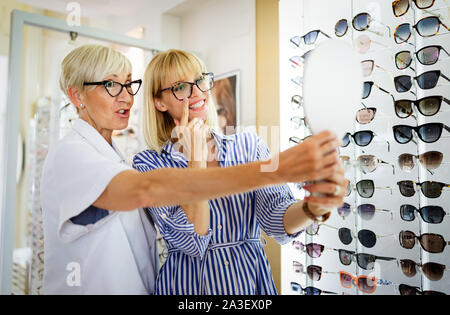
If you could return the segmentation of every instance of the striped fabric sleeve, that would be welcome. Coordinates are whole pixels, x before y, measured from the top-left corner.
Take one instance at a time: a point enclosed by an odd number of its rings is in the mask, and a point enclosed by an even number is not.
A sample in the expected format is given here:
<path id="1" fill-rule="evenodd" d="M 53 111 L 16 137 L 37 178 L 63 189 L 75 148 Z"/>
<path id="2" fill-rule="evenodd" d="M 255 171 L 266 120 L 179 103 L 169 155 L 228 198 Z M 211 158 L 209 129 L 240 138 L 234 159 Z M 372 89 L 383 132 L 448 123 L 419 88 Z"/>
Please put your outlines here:
<path id="1" fill-rule="evenodd" d="M 146 211 L 150 211 L 154 216 L 162 237 L 171 245 L 170 247 L 178 250 L 188 255 L 195 257 L 203 258 L 209 245 L 213 230 L 209 229 L 208 234 L 204 236 L 196 233 L 194 229 L 194 224 L 188 222 L 188 218 L 183 210 L 180 206 L 167 206 L 165 207 L 152 207 L 146 208 Z M 133 161 L 133 168 L 141 172 L 148 172 L 157 169 L 148 159 L 144 160 L 136 156 Z"/>
<path id="2" fill-rule="evenodd" d="M 291 241 L 304 231 L 301 231 L 292 235 L 287 234 L 284 227 L 284 216 L 287 209 L 297 201 L 294 197 L 288 185 L 284 184 L 285 185 L 280 185 L 261 188 L 255 191 L 255 205 L 257 218 L 260 225 L 267 235 L 272 237 L 279 243 L 283 245 Z M 258 137 L 257 139 L 256 152 L 256 160 L 266 160 L 270 158 L 270 152 L 267 146 L 262 139 Z"/>

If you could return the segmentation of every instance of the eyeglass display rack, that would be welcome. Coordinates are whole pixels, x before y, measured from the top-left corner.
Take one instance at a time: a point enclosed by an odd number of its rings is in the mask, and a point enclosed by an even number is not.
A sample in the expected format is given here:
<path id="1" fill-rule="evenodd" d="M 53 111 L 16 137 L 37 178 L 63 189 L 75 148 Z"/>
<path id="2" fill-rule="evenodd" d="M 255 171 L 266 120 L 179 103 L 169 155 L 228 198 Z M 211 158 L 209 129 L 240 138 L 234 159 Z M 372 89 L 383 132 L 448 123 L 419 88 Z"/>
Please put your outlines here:
<path id="1" fill-rule="evenodd" d="M 360 60 L 374 60 L 375 66 L 371 75 L 363 79 L 375 83 L 370 95 L 362 101 L 361 108 L 370 107 L 376 108 L 375 118 L 369 124 L 361 125 L 356 120 L 348 132 L 352 134 L 359 131 L 370 130 L 377 135 L 369 145 L 364 147 L 357 146 L 354 141 L 340 151 L 341 156 L 349 156 L 352 162 L 362 155 L 371 155 L 392 165 L 381 164 L 371 173 L 364 174 L 358 166 L 350 166 L 346 172 L 346 177 L 354 187 L 360 180 L 373 180 L 376 187 L 372 198 L 362 198 L 355 189 L 345 200 L 354 209 L 363 204 L 372 204 L 377 209 L 390 211 L 376 211 L 372 219 L 362 219 L 358 213 L 351 212 L 344 220 L 335 210 L 326 225 L 320 227 L 318 234 L 313 236 L 303 233 L 291 244 L 282 247 L 282 294 L 301 294 L 307 292 L 297 288 L 313 287 L 322 290 L 322 294 L 400 294 L 400 284 L 406 293 L 426 294 L 430 291 L 450 294 L 450 246 L 445 246 L 442 253 L 430 253 L 424 250 L 417 241 L 411 250 L 400 246 L 399 235 L 401 231 L 410 231 L 418 236 L 428 233 L 440 234 L 446 242 L 450 241 L 450 216 L 446 215 L 441 223 L 436 224 L 426 223 L 416 210 L 414 220 L 409 222 L 402 219 L 400 211 L 401 205 L 411 205 L 418 209 L 425 206 L 441 206 L 446 213 L 450 214 L 450 189 L 444 188 L 439 198 L 426 198 L 416 185 L 414 197 L 404 197 L 400 192 L 397 182 L 407 180 L 419 183 L 430 181 L 450 184 L 450 141 L 450 133 L 444 130 L 440 139 L 433 143 L 426 143 L 416 137 L 407 144 L 400 144 L 394 139 L 393 126 L 400 125 L 418 126 L 428 123 L 442 123 L 450 125 L 450 106 L 443 103 L 439 112 L 433 116 L 424 116 L 414 109 L 414 116 L 401 120 L 395 113 L 393 99 L 417 100 L 427 96 L 442 96 L 450 100 L 450 83 L 440 77 L 437 88 L 422 90 L 415 81 L 410 92 L 397 93 L 394 83 L 394 77 L 408 75 L 414 78 L 427 71 L 440 70 L 445 76 L 450 77 L 450 57 L 442 53 L 437 63 L 433 65 L 421 65 L 414 56 L 411 67 L 400 71 L 396 66 L 394 57 L 399 51 L 408 50 L 414 53 L 426 46 L 439 45 L 450 52 L 450 33 L 442 25 L 438 35 L 430 37 L 421 37 L 414 28 L 408 43 L 396 44 L 393 33 L 400 24 L 407 23 L 414 25 L 424 17 L 437 15 L 444 24 L 449 25 L 450 9 L 448 0 L 436 0 L 432 7 L 425 10 L 417 8 L 413 2 L 409 2 L 410 8 L 405 15 L 398 17 L 393 15 L 392 1 L 345 1 L 281 0 L 280 5 L 280 81 L 281 148 L 286 149 L 294 144 L 290 140 L 300 141 L 310 133 L 301 120 L 303 114 L 298 100 L 302 94 L 302 55 L 316 46 L 301 44 L 297 47 L 291 40 L 294 36 L 302 36 L 313 30 L 319 30 L 334 39 L 343 40 L 356 47 L 361 35 L 367 35 L 371 41 L 370 50 L 360 54 Z M 398 157 L 405 153 L 416 155 L 431 151 L 443 152 L 443 164 L 430 172 L 416 160 L 413 170 L 407 173 L 399 167 Z M 390 258 L 394 260 L 376 260 L 373 270 L 361 269 L 353 259 L 349 266 L 341 264 L 338 252 L 332 249 L 338 249 Z M 421 265 L 428 263 L 440 264 L 439 268 L 427 268 L 425 273 L 417 266 L 415 276 L 407 267 L 408 277 L 401 269 L 401 260 L 409 260 Z M 361 13 L 369 13 L 373 20 L 366 31 L 356 31 L 352 25 L 352 18 Z M 364 247 L 357 238 L 357 233 L 363 230 L 373 231 L 379 237 L 372 248 Z M 326 248 L 319 258 L 312 258 L 300 249 L 300 244 L 321 244 Z M 364 291 L 364 279 L 361 279 L 361 289 L 356 285 L 360 276 L 381 280 L 373 292 Z M 346 35 L 338 38 L 335 33 L 335 24 L 342 19 L 347 19 L 349 27 Z M 352 242 L 346 245 L 339 238 L 337 229 L 348 228 L 354 233 Z M 321 266 L 322 272 L 320 280 L 312 280 L 305 274 L 308 266 Z M 341 286 L 340 271 L 350 274 L 355 281 L 344 283 L 347 287 Z M 305 193 L 295 184 L 290 184 L 294 193 L 300 200 Z M 315 45 L 328 39 L 325 34 L 319 33 Z M 429 279 L 430 273 L 435 275 L 443 272 L 442 279 Z M 298 95 L 297 102 L 291 103 L 293 95 Z M 376 86 L 388 91 L 392 96 L 380 90 Z M 303 274 L 298 263 L 303 265 Z M 444 265 L 446 270 L 438 270 Z"/>

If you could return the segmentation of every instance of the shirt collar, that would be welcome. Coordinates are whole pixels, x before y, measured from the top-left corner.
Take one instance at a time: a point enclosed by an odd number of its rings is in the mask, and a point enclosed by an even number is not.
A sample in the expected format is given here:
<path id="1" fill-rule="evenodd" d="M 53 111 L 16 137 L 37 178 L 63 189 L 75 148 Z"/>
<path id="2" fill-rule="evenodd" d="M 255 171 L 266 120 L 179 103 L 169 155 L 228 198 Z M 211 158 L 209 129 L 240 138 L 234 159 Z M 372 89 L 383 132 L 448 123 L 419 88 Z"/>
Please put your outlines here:
<path id="1" fill-rule="evenodd" d="M 85 121 L 79 118 L 74 121 L 72 125 L 72 129 L 76 132 L 95 148 L 100 153 L 104 156 L 114 161 L 121 163 L 125 163 L 125 160 L 122 155 L 113 141 L 112 142 L 112 146 L 104 139 L 98 131 Z"/>

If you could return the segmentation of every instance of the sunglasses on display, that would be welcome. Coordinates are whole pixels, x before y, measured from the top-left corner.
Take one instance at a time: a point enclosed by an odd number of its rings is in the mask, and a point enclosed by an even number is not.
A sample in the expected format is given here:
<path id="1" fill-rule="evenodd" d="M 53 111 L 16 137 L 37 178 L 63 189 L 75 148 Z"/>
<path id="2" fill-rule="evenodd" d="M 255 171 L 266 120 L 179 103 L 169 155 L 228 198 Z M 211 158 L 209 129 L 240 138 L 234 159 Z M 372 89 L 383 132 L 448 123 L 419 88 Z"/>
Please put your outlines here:
<path id="1" fill-rule="evenodd" d="M 289 60 L 291 64 L 294 68 L 303 67 L 304 61 L 302 57 L 298 56 L 294 56 L 289 59 Z"/>
<path id="2" fill-rule="evenodd" d="M 436 151 L 430 151 L 419 155 L 408 154 L 408 153 L 400 155 L 398 158 L 398 162 L 400 169 L 406 172 L 410 172 L 414 169 L 415 165 L 415 159 L 417 159 L 422 166 L 426 169 L 434 176 L 434 172 L 431 171 L 438 168 L 443 164 L 450 164 L 450 162 L 443 162 L 443 153 Z"/>
<path id="3" fill-rule="evenodd" d="M 191 97 L 193 90 L 194 85 L 202 92 L 206 92 L 211 90 L 214 86 L 214 73 L 204 73 L 194 82 L 178 82 L 168 88 L 162 89 L 160 93 L 170 90 L 174 96 L 177 100 L 182 101 L 187 98 Z"/>
<path id="4" fill-rule="evenodd" d="M 302 78 L 301 76 L 297 76 L 293 78 L 291 78 L 291 82 L 293 83 L 297 86 L 301 87 L 302 85 Z"/>
<path id="5" fill-rule="evenodd" d="M 441 196 L 444 187 L 450 188 L 450 185 L 439 182 L 434 181 L 430 181 L 419 183 L 413 181 L 407 180 L 409 181 L 401 181 L 397 183 L 399 187 L 402 196 L 407 197 L 413 197 L 416 192 L 415 185 L 419 186 L 422 192 L 425 197 L 435 199 L 433 198 L 438 198 Z"/>
<path id="6" fill-rule="evenodd" d="M 336 249 L 330 248 L 328 248 L 323 245 L 315 243 L 310 243 L 305 245 L 301 242 L 297 241 L 293 241 L 292 246 L 293 244 L 294 248 L 302 252 L 306 252 L 311 258 L 319 258 L 325 250 L 334 250 Z"/>
<path id="7" fill-rule="evenodd" d="M 415 236 L 414 232 L 408 231 L 400 231 L 399 238 L 400 244 L 403 248 L 408 249 L 413 249 L 416 243 L 416 238 L 424 251 L 431 253 L 435 253 L 437 254 L 442 253 L 447 245 L 450 245 L 450 242 L 445 241 L 442 235 L 430 233 L 426 233 L 419 236 Z"/>
<path id="8" fill-rule="evenodd" d="M 409 11 L 410 7 L 410 1 L 415 3 L 416 7 L 430 13 L 430 11 L 426 10 L 434 6 L 435 0 L 397 0 L 393 2 L 392 1 L 392 6 L 394 14 L 396 17 L 400 17 L 404 15 Z"/>
<path id="9" fill-rule="evenodd" d="M 359 124 L 364 125 L 371 123 L 374 119 L 377 111 L 377 109 L 373 107 L 366 107 L 362 109 L 361 109 L 357 112 L 356 119 L 356 120 Z"/>
<path id="10" fill-rule="evenodd" d="M 371 38 L 367 35 L 363 34 L 359 36 L 358 36 L 354 42 L 354 47 L 360 54 L 364 54 L 368 52 L 371 47 L 372 42 L 373 43 L 378 45 L 384 47 L 383 49 L 389 49 L 390 47 L 382 43 L 375 41 L 371 40 Z"/>
<path id="11" fill-rule="evenodd" d="M 320 281 L 322 274 L 338 274 L 335 272 L 331 272 L 323 271 L 321 266 L 313 265 L 309 265 L 306 269 L 306 273 L 311 280 L 314 281 Z M 293 264 L 293 268 L 295 273 L 300 273 L 305 274 L 304 270 L 304 266 L 300 262 L 294 261 Z"/>
<path id="12" fill-rule="evenodd" d="M 321 34 L 328 38 L 332 38 L 321 30 L 314 30 L 309 32 L 303 36 L 295 36 L 290 39 L 290 42 L 294 44 L 297 47 L 301 47 L 299 46 L 303 43 L 306 45 L 314 45 L 316 42 L 319 34 Z"/>
<path id="13" fill-rule="evenodd" d="M 365 229 L 361 230 L 356 234 L 348 228 L 338 228 L 340 229 L 335 228 L 338 232 L 338 236 L 341 242 L 345 245 L 351 244 L 354 238 L 357 238 L 362 245 L 367 248 L 372 248 L 376 245 L 377 239 L 395 236 L 395 234 L 385 235 L 381 236 L 377 235 L 372 231 Z"/>
<path id="14" fill-rule="evenodd" d="M 355 208 L 351 207 L 351 205 L 345 202 L 342 206 L 337 209 L 338 214 L 344 219 L 350 215 L 350 213 L 357 213 L 362 219 L 367 220 L 371 220 L 374 216 L 376 212 L 390 213 L 391 215 L 391 220 L 393 216 L 392 211 L 383 209 L 379 209 L 374 206 L 376 205 L 370 204 L 362 204 Z"/>
<path id="15" fill-rule="evenodd" d="M 363 92 L 362 99 L 365 99 L 369 97 L 371 93 L 372 89 L 373 85 L 374 86 L 383 92 L 392 96 L 393 97 L 391 93 L 385 89 L 383 88 L 382 88 L 372 81 L 365 81 L 363 87 Z"/>
<path id="16" fill-rule="evenodd" d="M 439 34 L 440 27 L 441 25 L 450 31 L 450 28 L 444 24 L 442 22 L 439 17 L 433 16 L 423 18 L 416 23 L 411 29 L 411 23 L 404 23 L 398 26 L 394 32 L 394 38 L 396 43 L 399 44 L 406 43 L 410 39 L 412 32 L 412 28 L 414 28 L 418 34 L 422 37 L 432 37 Z"/>
<path id="17" fill-rule="evenodd" d="M 411 222 L 415 220 L 415 212 L 419 213 L 423 221 L 430 224 L 439 224 L 443 222 L 444 217 L 450 215 L 445 212 L 443 208 L 439 206 L 425 206 L 419 209 L 412 205 L 402 205 L 400 208 L 400 215 L 403 221 Z"/>
<path id="18" fill-rule="evenodd" d="M 389 26 L 373 19 L 369 13 L 360 13 L 353 18 L 352 23 L 353 28 L 358 31 L 365 31 L 367 30 L 371 32 L 380 36 L 383 36 L 383 34 L 375 31 L 369 30 L 370 25 L 371 27 L 372 22 L 376 22 L 384 26 L 388 29 L 389 33 L 389 37 L 391 37 L 391 30 Z M 335 34 L 337 37 L 341 37 L 345 36 L 349 28 L 347 19 L 341 19 L 336 23 L 335 28 Z"/>
<path id="19" fill-rule="evenodd" d="M 302 287 L 299 283 L 293 282 L 290 283 L 291 287 L 291 290 L 297 293 L 307 295 L 320 295 L 323 293 L 327 294 L 331 294 L 336 295 L 337 293 L 321 290 L 317 288 L 313 287 L 309 286 L 311 287 L 302 288 Z"/>
<path id="20" fill-rule="evenodd" d="M 356 285 L 359 291 L 367 294 L 371 294 L 375 292 L 377 285 L 392 285 L 392 282 L 380 279 L 376 279 L 375 277 L 369 276 L 359 276 L 355 277 L 351 274 L 347 272 L 341 271 L 340 270 L 339 275 L 340 282 L 342 287 L 349 289 Z"/>
<path id="21" fill-rule="evenodd" d="M 375 267 L 375 263 L 377 260 L 388 261 L 396 261 L 396 258 L 379 256 L 363 253 L 356 253 L 352 251 L 344 250 L 339 250 L 339 257 L 340 261 L 343 265 L 347 266 L 351 265 L 351 263 L 355 261 L 359 267 L 365 270 L 373 270 Z"/>
<path id="22" fill-rule="evenodd" d="M 393 170 L 393 174 L 395 175 L 395 168 L 393 164 L 384 161 L 372 155 L 362 155 L 358 157 L 356 161 L 352 162 L 349 156 L 340 156 L 340 159 L 346 171 L 351 167 L 354 166 L 359 167 L 359 168 L 363 174 L 367 174 L 372 173 L 379 167 L 377 166 L 386 165 L 392 166 Z"/>
<path id="23" fill-rule="evenodd" d="M 443 51 L 450 57 L 450 55 L 442 46 L 436 45 L 428 46 L 421 49 L 414 54 L 419 62 L 423 65 L 432 65 L 436 64 L 440 57 L 440 52 Z M 409 51 L 399 51 L 395 56 L 395 62 L 396 66 L 399 70 L 403 70 L 411 66 L 413 54 Z M 412 67 L 411 70 L 415 71 Z"/>
<path id="24" fill-rule="evenodd" d="M 392 77 L 393 77 L 393 74 L 388 70 L 378 65 L 376 65 L 374 60 L 363 60 L 362 62 L 361 60 L 361 65 L 363 73 L 363 77 L 369 77 L 373 72 L 375 67 L 387 73 Z"/>
<path id="25" fill-rule="evenodd" d="M 398 290 L 399 288 L 400 295 L 406 296 L 411 295 L 411 296 L 418 295 L 425 295 L 423 296 L 430 295 L 445 295 L 447 294 L 436 291 L 429 290 L 425 291 L 421 291 L 419 287 L 413 287 L 408 285 L 402 284 L 400 284 Z"/>
<path id="26" fill-rule="evenodd" d="M 292 129 L 296 129 L 296 130 L 302 127 L 302 126 L 306 126 L 306 123 L 305 118 L 303 118 L 299 116 L 294 116 L 293 118 L 292 116 L 290 120 Z"/>
<path id="27" fill-rule="evenodd" d="M 386 190 L 390 190 L 392 195 L 392 188 L 390 187 L 375 187 L 374 182 L 373 180 L 362 180 L 357 183 L 355 187 L 351 187 L 350 183 L 347 187 L 347 190 L 346 197 L 350 196 L 351 192 L 356 189 L 356 190 L 360 197 L 365 198 L 370 198 L 374 195 L 375 189 Z"/>
<path id="28" fill-rule="evenodd" d="M 440 70 L 433 71 L 429 71 L 422 74 L 413 79 L 416 80 L 419 87 L 424 90 L 432 89 L 436 87 L 440 77 L 441 77 L 450 82 L 449 78 L 443 74 L 442 74 Z M 402 75 L 394 78 L 394 82 L 395 86 L 397 92 L 402 93 L 411 91 L 412 85 L 412 77 L 407 75 Z M 415 93 L 411 92 L 412 93 L 415 95 Z"/>
<path id="29" fill-rule="evenodd" d="M 346 147 L 350 145 L 351 139 L 353 139 L 354 143 L 359 146 L 361 147 L 365 147 L 369 145 L 375 137 L 376 136 L 377 136 L 382 139 L 387 143 L 388 147 L 388 152 L 390 152 L 390 143 L 386 140 L 380 137 L 370 130 L 364 130 L 366 131 L 361 131 L 357 132 L 353 135 L 349 133 L 346 134 L 343 139 L 343 143 L 342 147 Z"/>
<path id="30" fill-rule="evenodd" d="M 449 127 L 442 123 L 429 123 L 415 127 L 406 125 L 399 125 L 393 126 L 394 137 L 396 141 L 400 144 L 406 144 L 412 141 L 417 144 L 413 139 L 413 129 L 421 140 L 426 143 L 435 143 L 441 138 L 443 129 L 444 129 L 450 132 L 450 127 Z"/>
<path id="31" fill-rule="evenodd" d="M 293 95 L 291 99 L 291 104 L 294 110 L 299 109 L 303 106 L 303 97 L 299 95 Z"/>
<path id="32" fill-rule="evenodd" d="M 398 118 L 404 119 L 409 117 L 413 115 L 413 104 L 423 116 L 434 116 L 439 112 L 441 108 L 442 102 L 444 102 L 448 105 L 450 105 L 450 100 L 442 96 L 429 96 L 415 101 L 406 99 L 394 101 L 395 112 Z"/>
<path id="33" fill-rule="evenodd" d="M 116 97 L 122 93 L 123 89 L 124 88 L 125 88 L 129 95 L 135 96 L 138 92 L 142 84 L 142 80 L 137 80 L 124 84 L 111 80 L 104 80 L 106 81 L 96 82 L 85 82 L 84 81 L 83 86 L 93 86 L 102 85 L 110 96 L 112 97 Z"/>
<path id="34" fill-rule="evenodd" d="M 417 269 L 420 268 L 424 276 L 428 279 L 432 281 L 437 281 L 441 280 L 443 276 L 445 271 L 449 271 L 450 269 L 446 268 L 446 265 L 441 264 L 432 262 L 430 262 L 423 264 L 419 264 L 413 261 L 408 259 L 403 259 L 405 260 L 400 260 L 400 266 L 404 275 L 410 278 L 414 277 L 417 273 Z"/>

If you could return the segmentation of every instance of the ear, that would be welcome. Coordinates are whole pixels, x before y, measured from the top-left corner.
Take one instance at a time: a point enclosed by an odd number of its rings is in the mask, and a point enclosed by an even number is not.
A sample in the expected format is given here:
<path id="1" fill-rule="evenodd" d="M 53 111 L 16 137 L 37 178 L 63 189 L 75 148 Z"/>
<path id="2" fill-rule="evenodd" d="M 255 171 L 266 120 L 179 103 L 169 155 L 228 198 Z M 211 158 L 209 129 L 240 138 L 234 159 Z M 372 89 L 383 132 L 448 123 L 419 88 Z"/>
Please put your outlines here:
<path id="1" fill-rule="evenodd" d="M 68 92 L 68 96 L 72 104 L 79 110 L 81 110 L 82 109 L 80 105 L 81 104 L 83 104 L 84 97 L 82 93 L 76 88 L 71 86 L 69 86 L 67 92 Z"/>
<path id="2" fill-rule="evenodd" d="M 153 99 L 155 107 L 158 111 L 163 112 L 167 112 L 168 110 L 168 109 L 165 104 L 164 104 L 160 98 L 155 98 Z"/>

